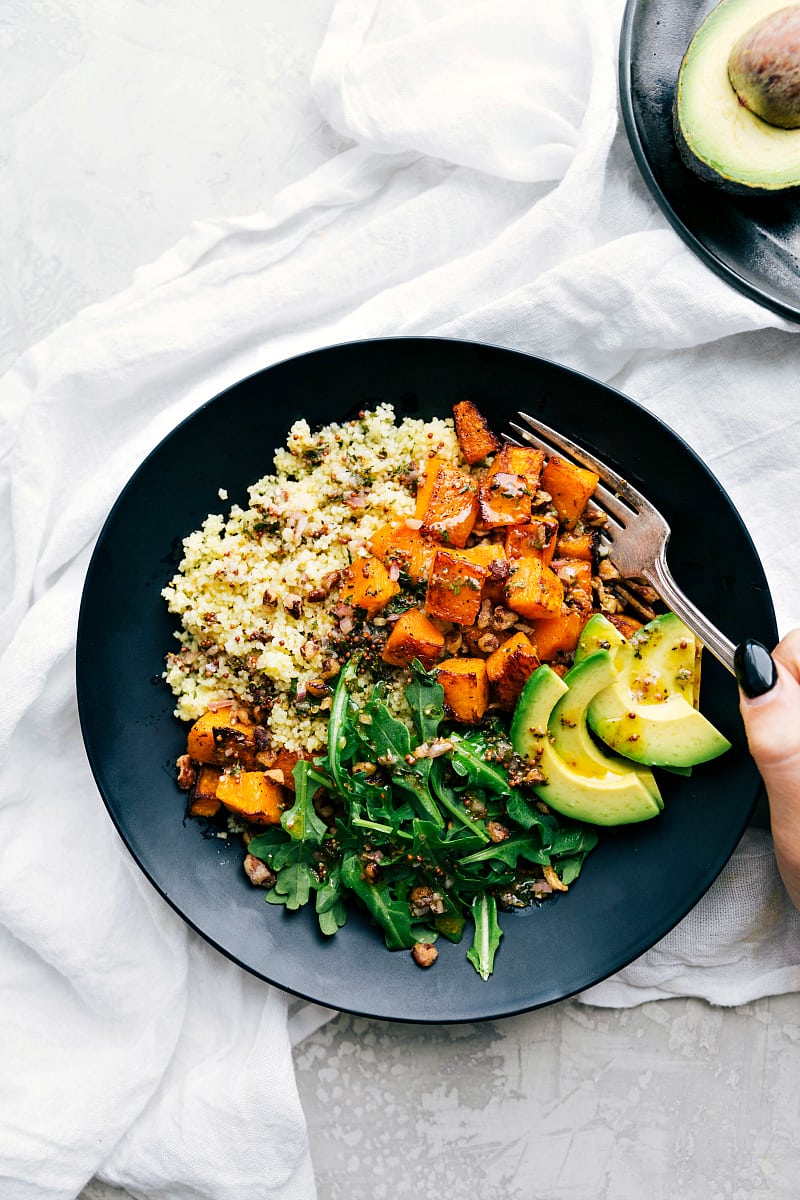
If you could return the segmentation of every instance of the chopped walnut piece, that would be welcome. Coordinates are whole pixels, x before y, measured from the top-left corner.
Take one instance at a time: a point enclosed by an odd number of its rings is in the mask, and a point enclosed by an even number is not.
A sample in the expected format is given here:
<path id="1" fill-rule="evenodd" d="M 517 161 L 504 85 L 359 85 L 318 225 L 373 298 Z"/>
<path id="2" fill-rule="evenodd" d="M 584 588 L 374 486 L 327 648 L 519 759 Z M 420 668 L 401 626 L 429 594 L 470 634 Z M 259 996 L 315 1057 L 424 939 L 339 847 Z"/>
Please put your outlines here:
<path id="1" fill-rule="evenodd" d="M 438 957 L 438 951 L 435 945 L 428 943 L 418 942 L 414 944 L 411 953 L 413 958 L 417 965 L 423 968 L 427 968 L 433 965 L 436 961 Z"/>
<path id="2" fill-rule="evenodd" d="M 269 866 L 253 855 L 248 853 L 244 858 L 243 865 L 245 873 L 253 886 L 268 888 L 273 887 L 276 881 L 276 876 Z"/>
<path id="3" fill-rule="evenodd" d="M 508 839 L 510 835 L 508 828 L 498 821 L 492 820 L 487 823 L 486 828 L 492 842 L 496 844 L 500 843 Z"/>
<path id="4" fill-rule="evenodd" d="M 190 790 L 194 785 L 196 780 L 196 770 L 192 758 L 187 754 L 183 754 L 176 759 L 177 777 L 177 784 L 179 788 L 186 791 Z"/>

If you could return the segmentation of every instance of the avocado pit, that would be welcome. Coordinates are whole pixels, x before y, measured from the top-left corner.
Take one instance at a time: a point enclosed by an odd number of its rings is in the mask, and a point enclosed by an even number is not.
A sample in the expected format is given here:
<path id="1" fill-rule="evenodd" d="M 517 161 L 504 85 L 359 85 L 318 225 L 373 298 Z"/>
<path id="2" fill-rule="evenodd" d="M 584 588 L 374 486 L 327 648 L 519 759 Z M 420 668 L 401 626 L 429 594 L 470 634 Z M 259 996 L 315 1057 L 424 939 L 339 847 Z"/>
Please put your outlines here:
<path id="1" fill-rule="evenodd" d="M 728 63 L 729 78 L 741 104 L 768 124 L 785 129 L 800 128 L 800 3 L 781 9 L 760 21 L 737 40 L 731 51 Z"/>
<path id="2" fill-rule="evenodd" d="M 677 147 L 685 164 L 702 179 L 732 194 L 760 196 L 800 187 L 800 3 L 787 5 L 779 0 L 721 0 L 697 29 L 683 57 L 678 75 L 673 107 L 673 126 Z"/>

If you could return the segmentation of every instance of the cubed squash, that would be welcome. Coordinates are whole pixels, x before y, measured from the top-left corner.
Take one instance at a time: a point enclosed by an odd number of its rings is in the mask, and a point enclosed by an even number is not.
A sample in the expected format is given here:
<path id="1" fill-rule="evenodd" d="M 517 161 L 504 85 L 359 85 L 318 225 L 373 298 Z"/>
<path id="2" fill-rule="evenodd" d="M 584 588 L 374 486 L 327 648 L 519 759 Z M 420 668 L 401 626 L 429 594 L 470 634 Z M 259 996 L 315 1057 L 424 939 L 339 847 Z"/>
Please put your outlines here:
<path id="1" fill-rule="evenodd" d="M 370 618 L 378 613 L 400 589 L 399 584 L 391 578 L 384 564 L 373 556 L 355 558 L 344 574 L 341 596 L 344 602 L 364 610 Z"/>
<path id="2" fill-rule="evenodd" d="M 447 465 L 444 459 L 434 455 L 424 463 L 421 479 L 418 486 L 415 503 L 415 518 L 422 519 L 431 496 L 439 469 Z"/>
<path id="3" fill-rule="evenodd" d="M 514 707 L 528 677 L 541 665 L 534 646 L 525 633 L 517 632 L 487 658 L 486 663 L 488 678 L 492 686 L 491 690 L 500 704 L 507 709 Z"/>
<path id="4" fill-rule="evenodd" d="M 411 543 L 411 553 L 406 569 L 409 576 L 415 584 L 428 579 L 436 554 L 440 548 L 438 544 L 429 540 L 417 532 Z"/>
<path id="5" fill-rule="evenodd" d="M 524 525 L 531 520 L 531 492 L 524 476 L 502 472 L 495 472 L 489 474 L 482 479 L 479 486 L 479 520 L 482 529 L 490 529 L 512 526 Z"/>
<path id="6" fill-rule="evenodd" d="M 531 635 L 541 662 L 550 662 L 559 655 L 568 654 L 575 650 L 588 615 L 576 609 L 568 609 L 559 615 L 534 621 Z"/>
<path id="7" fill-rule="evenodd" d="M 217 796 L 217 788 L 221 774 L 221 768 L 210 764 L 201 763 L 197 769 L 195 782 L 190 795 L 187 810 L 189 817 L 204 817 L 209 818 L 215 816 L 221 806 L 221 802 Z"/>
<path id="8" fill-rule="evenodd" d="M 191 727 L 187 737 L 187 752 L 191 758 L 200 763 L 214 763 L 220 765 L 229 765 L 235 760 L 247 766 L 253 765 L 256 748 L 254 740 L 254 725 L 242 720 L 236 707 L 230 706 L 204 713 Z"/>
<path id="9" fill-rule="evenodd" d="M 410 528 L 404 521 L 383 525 L 369 538 L 368 546 L 371 553 L 386 565 L 395 562 L 399 563 L 401 567 L 405 568 L 410 560 L 413 547 L 420 537 L 418 531 Z"/>
<path id="10" fill-rule="evenodd" d="M 553 505 L 561 521 L 568 529 L 573 527 L 580 517 L 599 480 L 599 476 L 594 472 L 566 461 L 556 456 L 551 456 L 547 461 L 542 471 L 541 482 L 542 489 L 551 495 Z"/>
<path id="11" fill-rule="evenodd" d="M 511 566 L 511 571 L 505 586 L 506 603 L 509 608 L 523 616 L 532 619 L 557 615 L 561 612 L 563 601 L 563 587 L 557 575 L 537 557 L 519 558 Z"/>
<path id="12" fill-rule="evenodd" d="M 400 616 L 393 626 L 382 653 L 382 659 L 389 664 L 402 667 L 410 664 L 416 657 L 426 669 L 430 669 L 439 658 L 444 645 L 444 635 L 421 609 L 409 609 Z"/>
<path id="13" fill-rule="evenodd" d="M 421 531 L 423 535 L 437 542 L 458 547 L 464 547 L 475 524 L 479 508 L 476 484 L 468 474 L 458 468 L 444 466 L 439 468 L 422 520 Z"/>
<path id="14" fill-rule="evenodd" d="M 285 807 L 285 793 L 281 785 L 268 778 L 262 771 L 243 771 L 223 772 L 217 787 L 217 797 L 228 810 L 246 819 L 254 824 L 265 825 L 278 824 Z"/>
<path id="15" fill-rule="evenodd" d="M 582 559 L 591 563 L 594 561 L 599 540 L 599 534 L 597 529 L 590 528 L 577 531 L 565 531 L 558 539 L 556 551 L 558 557 Z"/>
<path id="16" fill-rule="evenodd" d="M 500 448 L 500 442 L 490 429 L 486 420 L 474 404 L 469 401 L 463 401 L 453 405 L 453 414 L 456 434 L 462 454 L 466 462 L 471 465 L 482 462 Z"/>
<path id="17" fill-rule="evenodd" d="M 543 451 L 530 447 L 515 446 L 509 443 L 504 443 L 502 448 L 493 461 L 490 468 L 490 473 L 504 473 L 521 475 L 525 478 L 532 496 L 539 489 L 542 470 L 546 456 Z"/>
<path id="18" fill-rule="evenodd" d="M 482 585 L 488 574 L 487 568 L 465 560 L 462 556 L 443 550 L 437 550 L 428 579 L 425 608 L 429 614 L 459 625 L 470 626 L 474 624 L 480 610 Z"/>
<path id="19" fill-rule="evenodd" d="M 448 550 L 455 558 L 483 567 L 490 569 L 493 563 L 505 561 L 505 552 L 503 544 L 485 541 L 481 541 L 472 547 Z"/>
<path id="20" fill-rule="evenodd" d="M 489 682 L 485 659 L 459 657 L 447 659 L 435 668 L 436 677 L 444 691 L 444 705 L 455 720 L 468 724 L 476 724 L 481 721 L 487 709 L 490 697 Z"/>
<path id="21" fill-rule="evenodd" d="M 547 566 L 552 561 L 558 537 L 558 520 L 554 517 L 539 517 L 533 516 L 529 524 L 510 528 L 505 533 L 505 553 L 509 560 L 526 557 L 537 557 Z"/>

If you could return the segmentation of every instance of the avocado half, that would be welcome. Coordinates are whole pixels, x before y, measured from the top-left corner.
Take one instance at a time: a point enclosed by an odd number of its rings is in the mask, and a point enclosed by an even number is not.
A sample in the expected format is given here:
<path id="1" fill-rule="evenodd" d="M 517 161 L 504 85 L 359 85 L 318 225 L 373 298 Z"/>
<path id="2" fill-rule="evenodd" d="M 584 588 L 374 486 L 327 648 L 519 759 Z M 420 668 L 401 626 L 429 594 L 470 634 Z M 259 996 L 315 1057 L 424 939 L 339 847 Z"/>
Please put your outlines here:
<path id="1" fill-rule="evenodd" d="M 800 128 L 779 128 L 766 122 L 744 106 L 730 81 L 728 67 L 731 51 L 742 36 L 772 14 L 788 7 L 785 0 L 722 0 L 697 30 L 683 58 L 679 72 L 673 110 L 674 133 L 682 159 L 699 177 L 732 193 L 742 195 L 764 195 L 800 186 Z"/>

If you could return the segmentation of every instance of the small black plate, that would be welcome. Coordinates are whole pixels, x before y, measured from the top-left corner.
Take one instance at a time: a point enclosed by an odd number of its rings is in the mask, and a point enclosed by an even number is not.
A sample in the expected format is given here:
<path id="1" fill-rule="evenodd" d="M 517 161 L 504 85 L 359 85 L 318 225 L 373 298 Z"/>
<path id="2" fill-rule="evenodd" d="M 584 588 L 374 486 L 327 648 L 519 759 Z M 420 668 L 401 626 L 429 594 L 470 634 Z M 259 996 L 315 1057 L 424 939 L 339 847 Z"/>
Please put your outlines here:
<path id="1" fill-rule="evenodd" d="M 672 106 L 680 63 L 695 31 L 715 5 L 715 0 L 628 0 L 623 20 L 619 60 L 619 84 L 621 107 L 629 142 L 640 171 L 668 220 L 688 245 L 716 273 L 749 298 L 793 321 L 800 320 L 800 204 L 795 193 L 763 197 L 735 197 L 701 180 L 681 162 L 672 131 Z"/>
<path id="2" fill-rule="evenodd" d="M 667 809 L 653 823 L 602 832 L 600 844 L 569 894 L 535 909 L 503 917 L 504 935 L 491 979 L 484 983 L 465 959 L 466 945 L 441 944 L 437 966 L 423 972 L 405 952 L 388 953 L 379 935 L 358 912 L 332 940 L 320 936 L 312 912 L 289 913 L 268 904 L 242 873 L 242 846 L 204 835 L 200 823 L 184 820 L 185 795 L 176 789 L 174 763 L 185 744 L 185 729 L 172 716 L 173 698 L 160 678 L 165 653 L 173 644 L 173 622 L 159 593 L 177 566 L 183 537 L 221 507 L 217 489 L 226 487 L 231 502 L 246 503 L 246 487 L 272 468 L 272 454 L 300 416 L 314 425 L 346 417 L 385 400 L 400 414 L 448 415 L 454 402 L 471 396 L 501 432 L 520 407 L 584 442 L 644 490 L 674 527 L 669 558 L 678 582 L 734 642 L 751 635 L 771 645 L 778 639 L 766 581 L 748 533 L 720 485 L 683 441 L 635 403 L 601 384 L 557 365 L 504 349 L 440 339 L 411 338 L 369 341 L 327 348 L 284 362 L 251 376 L 207 403 L 163 440 L 131 478 L 104 525 L 87 574 L 78 629 L 77 679 L 81 724 L 90 763 L 106 806 L 136 862 L 172 907 L 213 945 L 254 974 L 302 997 L 357 1014 L 404 1021 L 451 1022 L 500 1017 L 555 1002 L 603 979 L 645 951 L 679 921 L 710 885 L 736 847 L 758 796 L 758 776 L 746 750 L 734 681 L 709 655 L 704 667 L 703 710 L 733 742 L 732 751 L 686 778 L 660 773 Z"/>

